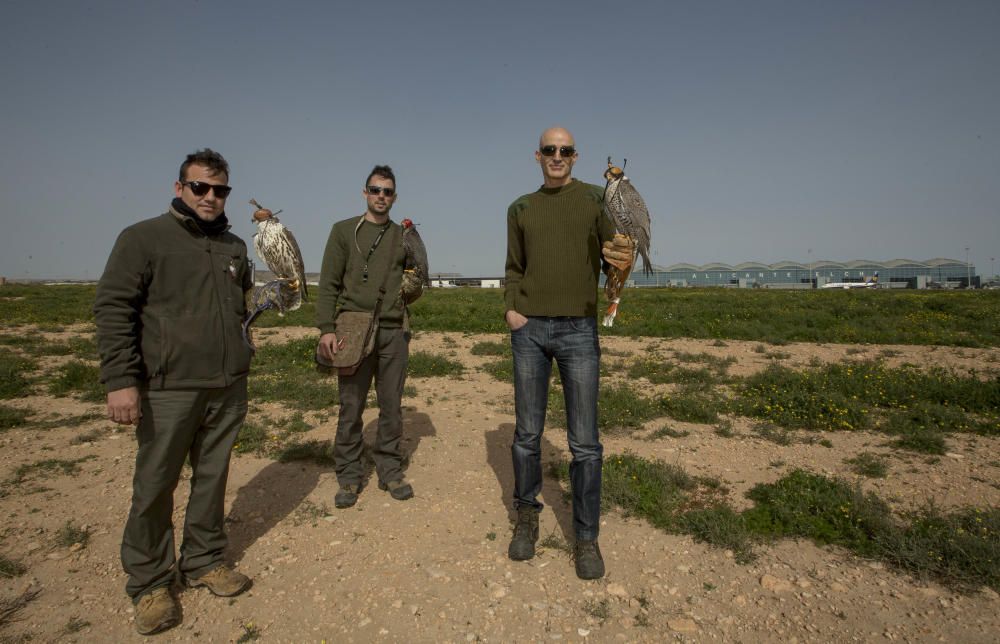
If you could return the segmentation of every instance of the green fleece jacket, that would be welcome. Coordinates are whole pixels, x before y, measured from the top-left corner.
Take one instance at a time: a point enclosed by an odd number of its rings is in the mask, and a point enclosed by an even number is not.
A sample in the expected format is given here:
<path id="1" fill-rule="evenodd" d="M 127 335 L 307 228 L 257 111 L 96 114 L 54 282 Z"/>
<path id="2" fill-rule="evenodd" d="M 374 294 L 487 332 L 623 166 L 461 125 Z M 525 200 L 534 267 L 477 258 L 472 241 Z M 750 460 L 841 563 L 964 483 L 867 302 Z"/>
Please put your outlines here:
<path id="1" fill-rule="evenodd" d="M 509 206 L 507 214 L 508 242 L 507 246 L 505 303 L 507 310 L 514 310 L 526 316 L 592 316 L 597 314 L 597 291 L 602 264 L 601 247 L 603 242 L 614 238 L 614 226 L 603 212 L 603 188 L 573 179 L 570 184 L 556 189 L 542 187 L 538 191 L 521 196 Z"/>
<path id="2" fill-rule="evenodd" d="M 208 238 L 192 219 L 170 209 L 166 214 L 131 225 L 119 235 L 97 287 L 94 310 L 101 363 L 101 379 L 109 392 L 132 386 L 146 386 L 152 389 L 220 388 L 248 375 L 252 353 L 242 339 L 241 324 L 245 314 L 245 293 L 253 287 L 244 241 L 228 231 Z"/>
<path id="3" fill-rule="evenodd" d="M 403 326 L 404 308 L 400 295 L 404 261 L 401 226 L 389 220 L 389 226 L 379 244 L 369 256 L 369 252 L 380 231 L 386 227 L 353 217 L 334 223 L 328 238 L 322 262 L 316 306 L 316 325 L 322 333 L 336 332 L 335 316 L 340 311 L 373 311 L 378 297 L 380 287 L 385 280 L 386 291 L 379 320 L 382 328 L 398 328 Z M 368 278 L 364 280 L 364 269 L 367 262 Z M 390 273 L 385 277 L 386 269 Z"/>

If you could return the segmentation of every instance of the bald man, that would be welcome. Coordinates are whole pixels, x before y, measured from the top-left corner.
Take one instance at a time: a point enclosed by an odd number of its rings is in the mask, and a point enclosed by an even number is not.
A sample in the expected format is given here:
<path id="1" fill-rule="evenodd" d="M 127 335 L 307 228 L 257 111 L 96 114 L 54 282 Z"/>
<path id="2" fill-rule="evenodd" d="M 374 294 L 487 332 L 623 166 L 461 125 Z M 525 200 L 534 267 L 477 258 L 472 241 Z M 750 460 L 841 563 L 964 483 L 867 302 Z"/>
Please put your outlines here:
<path id="1" fill-rule="evenodd" d="M 603 578 L 605 568 L 598 544 L 603 446 L 600 442 L 597 421 L 597 406 L 600 351 L 597 332 L 597 294 L 600 272 L 607 269 L 606 257 L 616 257 L 614 251 L 603 246 L 614 238 L 613 224 L 602 214 L 603 188 L 572 179 L 572 170 L 579 157 L 570 131 L 556 126 L 543 132 L 534 157 L 542 169 L 543 185 L 536 191 L 519 197 L 507 208 L 508 240 L 506 263 L 505 318 L 510 331 L 514 365 L 516 427 L 512 451 L 515 478 L 514 501 L 517 518 L 508 554 L 515 562 L 533 558 L 538 537 L 538 515 L 543 506 L 537 499 L 542 485 L 540 442 L 544 424 L 552 359 L 557 363 L 563 385 L 568 426 L 568 441 L 572 457 L 570 466 L 575 544 L 574 553 L 576 573 L 581 579 Z"/>

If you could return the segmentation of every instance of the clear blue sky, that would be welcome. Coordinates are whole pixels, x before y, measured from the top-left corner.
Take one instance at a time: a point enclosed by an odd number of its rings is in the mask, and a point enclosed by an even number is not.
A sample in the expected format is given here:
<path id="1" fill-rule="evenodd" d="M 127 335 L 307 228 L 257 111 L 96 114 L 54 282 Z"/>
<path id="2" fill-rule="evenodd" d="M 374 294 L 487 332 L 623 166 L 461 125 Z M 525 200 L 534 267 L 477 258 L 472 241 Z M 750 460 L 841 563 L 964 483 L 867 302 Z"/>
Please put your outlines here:
<path id="1" fill-rule="evenodd" d="M 607 156 L 628 157 L 628 171 L 653 213 L 653 259 L 658 264 L 756 261 L 965 258 L 965 246 L 981 275 L 1000 250 L 1000 1 L 870 1 L 427 2 L 87 1 L 5 0 L 0 6 L 0 219 L 0 275 L 16 278 L 97 278 L 118 232 L 132 222 L 164 212 L 179 165 L 186 153 L 207 145 L 223 153 L 231 163 L 234 191 L 226 207 L 236 233 L 251 240 L 249 197 L 284 212 L 280 219 L 297 234 L 309 271 L 317 271 L 331 223 L 363 212 L 362 184 L 372 165 L 386 162 L 396 170 L 400 197 L 392 215 L 420 223 L 434 270 L 498 276 L 503 272 L 506 206 L 542 182 L 533 154 L 541 130 L 558 123 L 573 131 L 580 153 L 575 176 L 599 184 Z"/>

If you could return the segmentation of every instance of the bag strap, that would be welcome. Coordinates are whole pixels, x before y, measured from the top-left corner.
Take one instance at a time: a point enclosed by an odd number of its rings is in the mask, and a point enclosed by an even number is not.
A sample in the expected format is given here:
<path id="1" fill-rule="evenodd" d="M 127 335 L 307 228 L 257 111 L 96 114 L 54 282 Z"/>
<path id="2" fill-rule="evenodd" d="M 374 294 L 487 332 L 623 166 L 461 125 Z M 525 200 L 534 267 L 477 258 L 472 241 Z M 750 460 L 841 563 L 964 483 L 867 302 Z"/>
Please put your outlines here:
<path id="1" fill-rule="evenodd" d="M 396 248 L 395 244 L 398 236 L 398 230 L 390 221 L 388 225 L 390 226 L 390 240 L 388 240 L 389 251 L 386 254 L 386 260 L 384 274 L 382 283 L 379 289 L 379 293 L 373 313 L 374 320 L 378 321 L 380 317 L 381 309 L 385 294 L 389 275 L 391 271 Z"/>

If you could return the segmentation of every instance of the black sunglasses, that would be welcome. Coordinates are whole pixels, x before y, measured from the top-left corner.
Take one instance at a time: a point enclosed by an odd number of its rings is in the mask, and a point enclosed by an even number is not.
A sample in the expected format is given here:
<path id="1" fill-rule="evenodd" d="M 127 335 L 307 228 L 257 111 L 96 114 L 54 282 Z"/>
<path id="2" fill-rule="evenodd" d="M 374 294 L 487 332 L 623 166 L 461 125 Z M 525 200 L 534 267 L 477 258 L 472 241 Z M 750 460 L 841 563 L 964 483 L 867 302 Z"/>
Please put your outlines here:
<path id="1" fill-rule="evenodd" d="M 212 189 L 216 198 L 222 199 L 226 199 L 231 192 L 232 187 L 225 185 L 215 185 L 197 181 L 182 182 L 182 186 L 189 186 L 193 194 L 199 197 L 205 196 Z"/>
<path id="2" fill-rule="evenodd" d="M 384 193 L 386 197 L 391 197 L 395 195 L 395 189 L 386 187 L 374 186 L 367 186 L 366 190 L 369 195 L 379 195 Z"/>
<path id="3" fill-rule="evenodd" d="M 576 155 L 576 148 L 573 146 L 565 146 L 545 145 L 540 148 L 541 154 L 548 157 L 555 156 L 557 149 L 562 157 L 570 157 Z"/>

